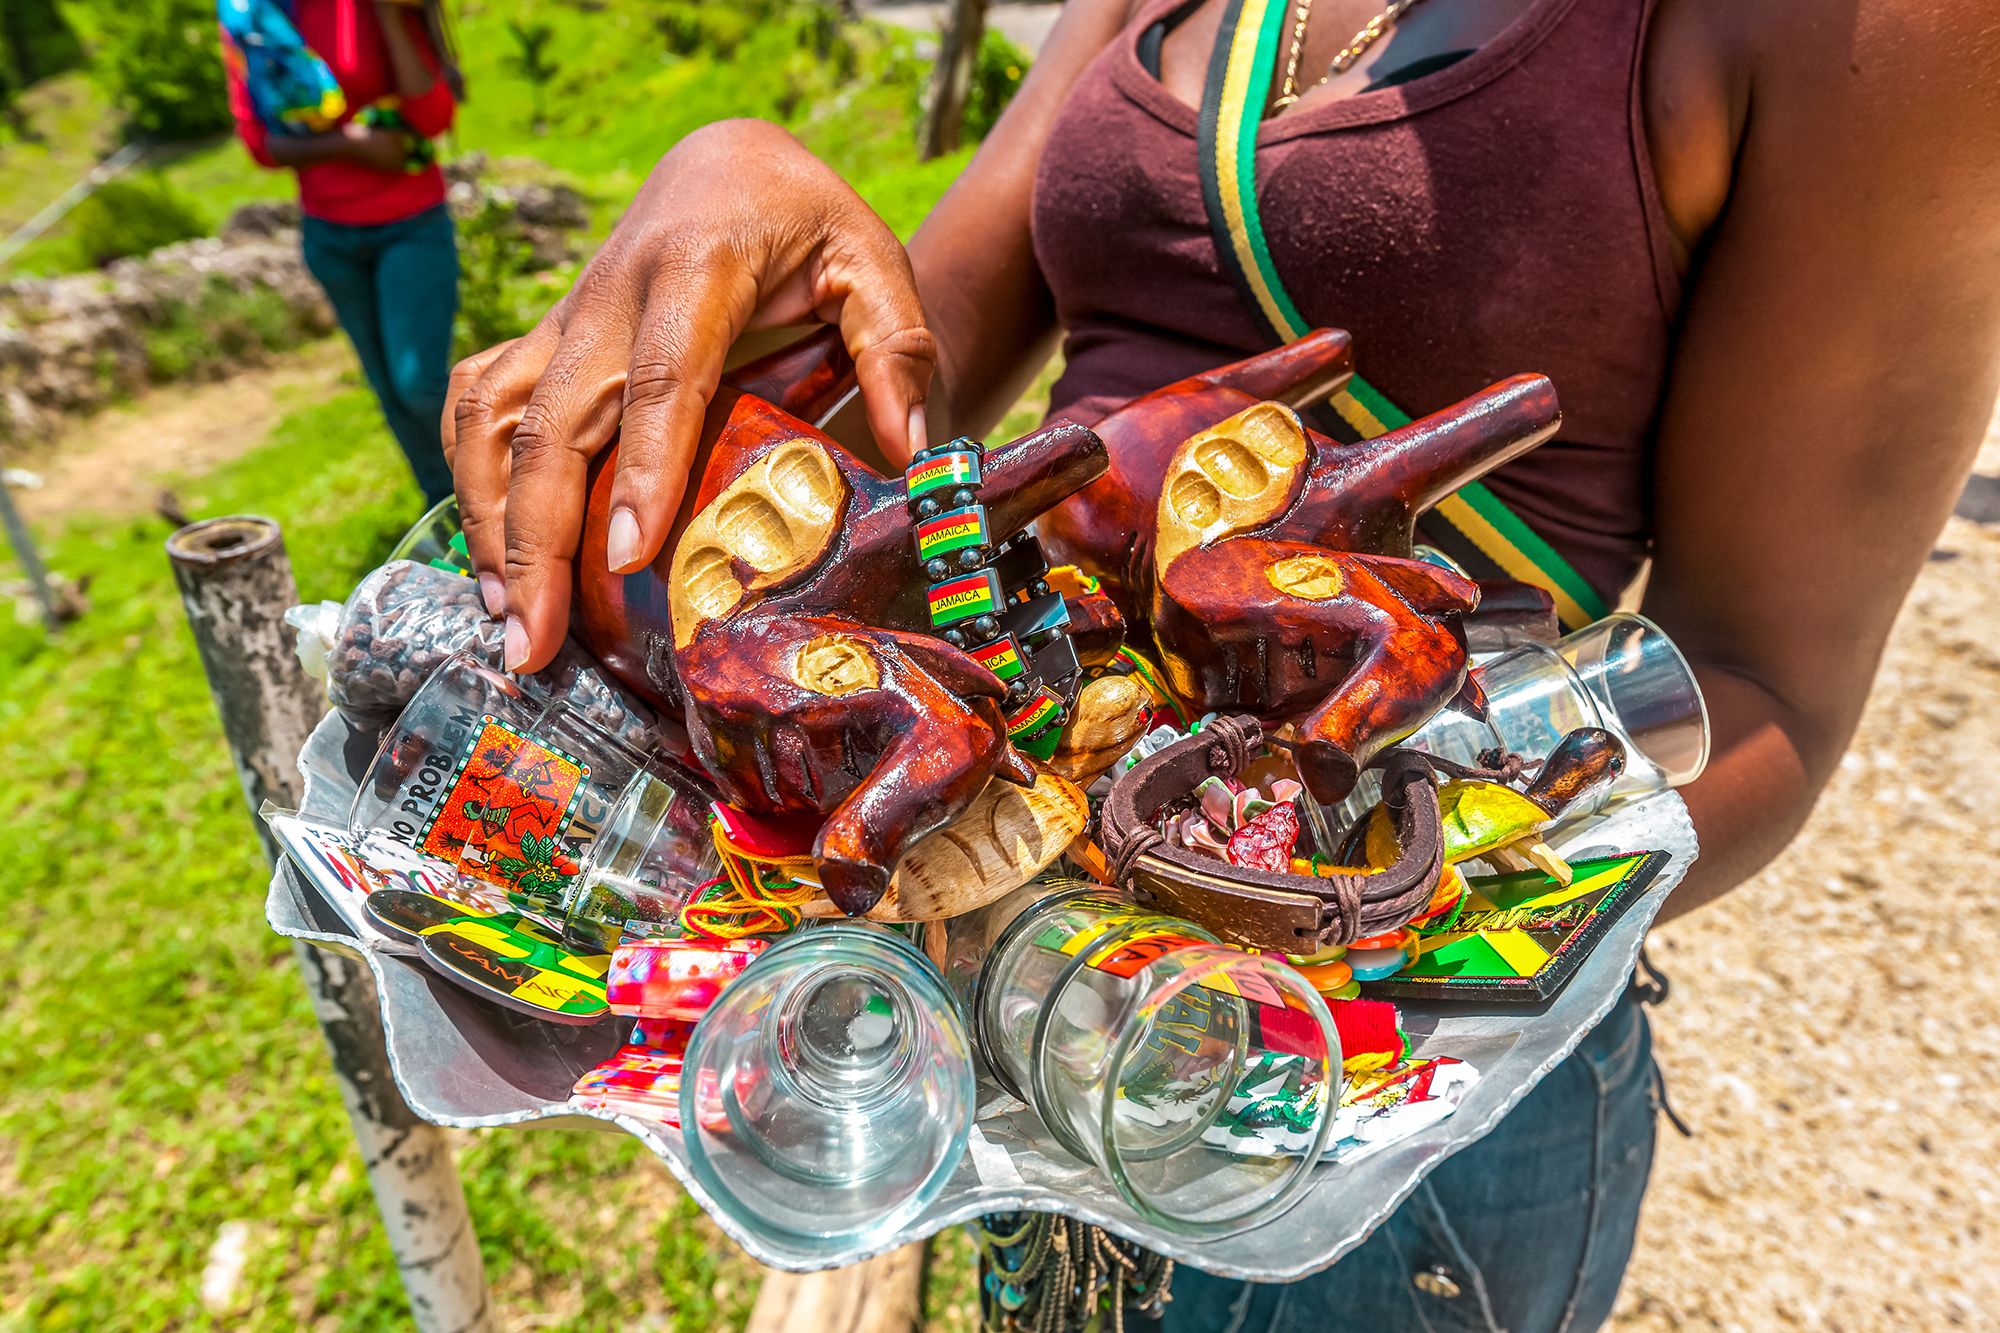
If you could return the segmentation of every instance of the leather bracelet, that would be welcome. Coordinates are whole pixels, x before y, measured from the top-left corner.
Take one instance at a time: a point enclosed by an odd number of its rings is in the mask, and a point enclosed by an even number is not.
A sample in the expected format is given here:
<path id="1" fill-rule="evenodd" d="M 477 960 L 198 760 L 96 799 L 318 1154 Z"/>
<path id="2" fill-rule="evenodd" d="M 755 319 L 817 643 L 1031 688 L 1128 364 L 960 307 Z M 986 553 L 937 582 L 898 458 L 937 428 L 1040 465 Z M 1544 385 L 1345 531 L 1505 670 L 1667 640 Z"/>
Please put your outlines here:
<path id="1" fill-rule="evenodd" d="M 1400 847 L 1396 862 L 1374 873 L 1307 876 L 1273 873 L 1233 865 L 1168 843 L 1154 823 L 1160 812 L 1210 776 L 1233 777 L 1262 749 L 1262 731 L 1253 717 L 1213 719 L 1203 730 L 1152 755 L 1118 778 L 1103 808 L 1102 845 L 1117 881 L 1142 903 L 1207 927 L 1232 944 L 1299 955 L 1395 929 L 1426 908 L 1442 872 L 1444 850 L 1435 780 L 1429 767 L 1403 753 L 1392 753 L 1384 765 L 1384 799 L 1396 821 Z"/>

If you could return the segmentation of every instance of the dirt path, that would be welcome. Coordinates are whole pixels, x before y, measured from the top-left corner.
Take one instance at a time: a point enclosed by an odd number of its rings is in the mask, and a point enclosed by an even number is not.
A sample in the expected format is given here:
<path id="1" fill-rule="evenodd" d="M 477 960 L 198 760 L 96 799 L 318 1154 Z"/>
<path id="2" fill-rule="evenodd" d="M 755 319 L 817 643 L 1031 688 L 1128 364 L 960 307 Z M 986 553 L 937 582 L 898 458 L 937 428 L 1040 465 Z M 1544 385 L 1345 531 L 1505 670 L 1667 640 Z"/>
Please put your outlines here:
<path id="1" fill-rule="evenodd" d="M 2000 937 L 1992 858 L 2000 843 L 2000 808 L 1991 795 L 2000 736 L 2000 530 L 1953 517 L 1900 618 L 1858 736 L 1802 836 L 1775 865 L 1719 903 L 1656 932 L 1653 951 L 1675 986 L 1654 1027 L 1673 1102 L 1697 1133 L 1686 1140 L 1662 1124 L 1655 1177 L 1616 1327 L 1874 1330 L 2000 1328 L 2000 1067 Z M 2000 474 L 2000 422 L 1978 468 Z"/>
<path id="2" fill-rule="evenodd" d="M 7 457 L 7 465 L 39 475 L 41 486 L 15 490 L 16 503 L 32 523 L 86 509 L 108 515 L 150 511 L 164 482 L 175 475 L 199 475 L 256 447 L 285 412 L 331 394 L 355 363 L 346 340 L 332 337 L 267 366 L 246 370 L 222 382 L 160 388 L 133 402 L 87 417 L 66 428 L 56 439 Z"/>

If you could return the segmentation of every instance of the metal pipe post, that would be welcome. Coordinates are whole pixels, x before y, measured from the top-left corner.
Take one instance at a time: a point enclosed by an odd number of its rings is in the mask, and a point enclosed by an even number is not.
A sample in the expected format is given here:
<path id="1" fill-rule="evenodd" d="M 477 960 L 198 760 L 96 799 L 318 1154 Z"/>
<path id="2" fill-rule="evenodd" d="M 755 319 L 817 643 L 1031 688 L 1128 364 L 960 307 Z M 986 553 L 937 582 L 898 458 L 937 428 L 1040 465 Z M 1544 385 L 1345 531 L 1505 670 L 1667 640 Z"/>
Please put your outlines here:
<path id="1" fill-rule="evenodd" d="M 0 481 L 0 529 L 4 531 L 17 556 L 39 605 L 48 631 L 52 634 L 60 632 L 61 619 L 46 572 L 26 523 L 14 505 L 4 481 Z"/>
<path id="2" fill-rule="evenodd" d="M 483 1264 L 449 1143 L 441 1130 L 418 1119 L 399 1096 L 393 1081 L 371 975 L 360 962 L 300 944 L 295 948 L 313 1006 L 330 1049 L 335 1073 L 417 1325 L 428 1333 L 491 1329 Z M 275 862 L 278 848 L 257 812 L 266 800 L 294 809 L 301 797 L 296 758 L 323 711 L 323 699 L 297 665 L 282 616 L 299 597 L 278 524 L 265 518 L 233 517 L 194 523 L 175 532 L 166 545 L 183 603 L 266 858 Z"/>

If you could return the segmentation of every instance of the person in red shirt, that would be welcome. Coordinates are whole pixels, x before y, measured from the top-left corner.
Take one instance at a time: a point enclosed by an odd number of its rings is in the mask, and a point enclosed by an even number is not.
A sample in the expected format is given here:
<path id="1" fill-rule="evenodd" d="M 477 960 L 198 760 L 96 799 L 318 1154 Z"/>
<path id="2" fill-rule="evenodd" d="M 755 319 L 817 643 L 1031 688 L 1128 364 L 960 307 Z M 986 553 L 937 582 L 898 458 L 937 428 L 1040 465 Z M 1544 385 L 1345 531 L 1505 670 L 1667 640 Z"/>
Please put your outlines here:
<path id="1" fill-rule="evenodd" d="M 302 246 L 307 267 L 322 285 L 429 504 L 452 494 L 452 479 L 440 445 L 439 422 L 448 382 L 459 270 L 453 226 L 445 205 L 445 182 L 427 142 L 449 129 L 463 88 L 445 34 L 440 0 L 291 0 L 291 17 L 303 42 L 326 63 L 345 95 L 346 108 L 339 123 L 321 134 L 274 133 L 259 117 L 242 77 L 242 60 L 226 60 L 230 105 L 242 140 L 260 165 L 297 172 L 302 214 Z"/>

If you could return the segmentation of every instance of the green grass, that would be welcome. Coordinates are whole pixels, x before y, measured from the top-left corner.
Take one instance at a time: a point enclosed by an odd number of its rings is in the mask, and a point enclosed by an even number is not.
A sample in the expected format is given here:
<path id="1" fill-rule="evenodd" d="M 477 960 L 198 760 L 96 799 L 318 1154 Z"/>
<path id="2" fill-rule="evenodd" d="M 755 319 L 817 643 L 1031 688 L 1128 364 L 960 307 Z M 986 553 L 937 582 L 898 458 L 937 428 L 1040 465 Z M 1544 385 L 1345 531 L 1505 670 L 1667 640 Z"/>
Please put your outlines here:
<path id="1" fill-rule="evenodd" d="M 168 531 L 159 519 L 84 514 L 40 533 L 52 568 L 90 582 L 91 611 L 54 640 L 0 612 L 0 760 L 18 792 L 5 825 L 7 911 L 0 923 L 0 1329 L 376 1328 L 401 1324 L 407 1310 L 288 949 L 263 923 L 264 870 L 160 546 Z M 828 62 L 801 61 L 800 28 L 788 22 L 755 26 L 729 59 L 673 56 L 642 0 L 534 5 L 469 4 L 461 26 L 472 93 L 454 147 L 551 165 L 590 193 L 601 233 L 677 137 L 718 116 L 785 118 L 906 236 L 965 161 L 915 162 L 913 105 L 922 74 L 906 34 L 870 29 L 856 36 L 859 77 L 843 83 Z M 501 1132 L 461 1135 L 461 1166 L 498 1306 L 508 1321 L 568 1329 L 632 1324 L 688 1330 L 740 1326 L 754 1297 L 757 1271 L 673 1185 L 662 1167 L 624 1135 Z M 350 388 L 289 413 L 255 453 L 175 486 L 191 514 L 258 512 L 281 520 L 305 599 L 341 598 L 418 512 L 418 499 L 366 391 Z M 0 227 L 25 219 L 113 144 L 116 130 L 96 86 L 73 74 L 30 92 L 40 145 L 0 139 Z M 246 199 L 289 194 L 288 176 L 259 170 L 232 139 L 164 154 L 153 167 L 213 223 Z M 501 20 L 530 14 L 554 25 L 557 76 L 545 133 L 537 133 Z M 956 1234 L 941 1241 L 927 1297 L 932 1327 L 970 1327 L 970 1248 Z M 249 1261 L 233 1304 L 215 1313 L 200 1306 L 200 1275 L 220 1228 L 236 1220 L 250 1226 Z M 72 240 L 60 228 L 21 256 L 8 275 L 76 267 Z M 0 583 L 18 575 L 0 549 Z"/>
<path id="2" fill-rule="evenodd" d="M 873 24 L 853 25 L 845 34 L 855 51 L 855 74 L 850 80 L 800 46 L 804 18 L 782 18 L 755 25 L 725 60 L 707 51 L 680 57 L 670 50 L 651 0 L 607 0 L 600 6 L 474 0 L 461 11 L 459 33 L 471 99 L 461 112 L 446 154 L 483 150 L 491 159 L 534 158 L 575 182 L 592 197 L 596 234 L 607 231 L 660 156 L 688 131 L 720 118 L 753 116 L 785 122 L 817 153 L 842 172 L 900 234 L 907 236 L 966 161 L 970 150 L 928 164 L 916 162 L 915 100 L 928 74 L 908 32 Z M 49 80 L 28 93 L 26 111 L 43 144 L 26 144 L 0 136 L 0 235 L 31 215 L 115 145 L 117 127 L 107 99 L 85 73 Z M 290 173 L 260 169 L 232 136 L 209 141 L 157 149 L 143 169 L 181 193 L 212 228 L 244 202 L 292 195 Z M 557 66 L 543 132 L 536 132 L 530 84 L 508 61 L 515 49 L 505 20 L 529 16 L 554 28 L 548 56 Z M 9 275 L 46 275 L 88 267 L 67 226 L 60 223 L 7 265 Z"/>
<path id="3" fill-rule="evenodd" d="M 17 792 L 6 823 L 8 911 L 0 920 L 0 1328 L 152 1329 L 182 1325 L 381 1328 L 405 1317 L 400 1289 L 290 955 L 262 921 L 264 870 L 162 552 L 162 521 L 84 516 L 47 535 L 47 560 L 69 577 L 91 576 L 91 613 L 52 640 L 7 618 L 0 625 L 0 758 Z M 617 1135 L 495 1133 L 467 1136 L 461 1163 L 497 1298 L 507 1311 L 545 1313 L 554 1327 L 594 1328 L 648 1309 L 676 1330 L 740 1323 L 754 1294 L 754 1272 L 634 1142 Z M 287 416 L 261 450 L 179 489 L 191 513 L 265 512 L 281 520 L 306 598 L 340 597 L 418 511 L 418 500 L 365 392 L 350 390 Z M 220 1226 L 234 1219 L 251 1225 L 251 1257 L 234 1307 L 212 1318 L 198 1304 L 199 1276 Z"/>

